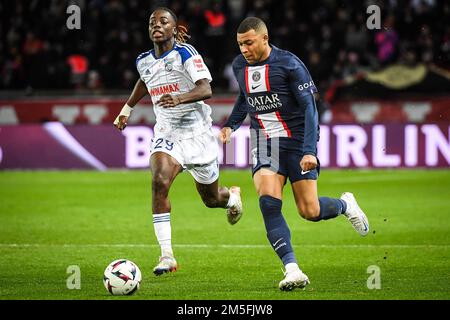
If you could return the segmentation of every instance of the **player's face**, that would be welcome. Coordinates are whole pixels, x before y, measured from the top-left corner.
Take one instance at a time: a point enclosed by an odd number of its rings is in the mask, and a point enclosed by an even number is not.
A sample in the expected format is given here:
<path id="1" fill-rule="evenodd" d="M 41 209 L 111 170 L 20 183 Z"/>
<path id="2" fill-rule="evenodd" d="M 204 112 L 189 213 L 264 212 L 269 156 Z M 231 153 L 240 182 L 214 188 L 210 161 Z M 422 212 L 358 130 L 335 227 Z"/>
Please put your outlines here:
<path id="1" fill-rule="evenodd" d="M 268 35 L 264 33 L 259 33 L 252 29 L 244 33 L 237 33 L 237 40 L 240 50 L 242 54 L 249 64 L 253 64 L 261 61 L 263 56 L 266 51 L 268 43 Z"/>
<path id="2" fill-rule="evenodd" d="M 176 26 L 173 18 L 170 13 L 163 10 L 158 10 L 153 12 L 149 20 L 149 35 L 151 40 L 155 43 L 162 43 L 167 41 L 173 38 Z"/>

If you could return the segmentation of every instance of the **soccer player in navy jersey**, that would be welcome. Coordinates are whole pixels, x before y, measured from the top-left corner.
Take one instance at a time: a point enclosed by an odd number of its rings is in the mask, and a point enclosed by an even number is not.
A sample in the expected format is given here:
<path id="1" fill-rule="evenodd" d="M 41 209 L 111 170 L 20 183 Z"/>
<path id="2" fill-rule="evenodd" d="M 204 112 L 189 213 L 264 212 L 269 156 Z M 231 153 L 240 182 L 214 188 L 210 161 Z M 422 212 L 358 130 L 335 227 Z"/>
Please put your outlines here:
<path id="1" fill-rule="evenodd" d="M 273 248 L 285 266 L 285 277 L 279 284 L 279 289 L 288 291 L 297 288 L 303 288 L 309 283 L 309 279 L 299 268 L 290 240 L 290 230 L 281 212 L 283 187 L 289 177 L 299 214 L 304 218 L 311 221 L 327 220 L 342 215 L 346 216 L 358 233 L 365 237 L 369 230 L 368 219 L 358 205 L 352 193 L 343 193 L 340 199 L 325 197 L 318 197 L 317 182 L 320 166 L 317 157 L 317 143 L 319 136 L 319 128 L 317 110 L 315 103 L 314 94 L 317 90 L 306 67 L 298 57 L 288 51 L 282 50 L 270 44 L 266 25 L 260 18 L 250 17 L 243 20 L 237 30 L 237 40 L 241 54 L 235 58 L 232 65 L 235 77 L 239 83 L 240 92 L 229 119 L 221 130 L 219 138 L 224 143 L 229 141 L 232 132 L 238 129 L 249 113 L 251 121 L 251 129 L 253 164 L 253 179 L 259 198 L 259 203 L 267 233 L 267 237 Z"/>

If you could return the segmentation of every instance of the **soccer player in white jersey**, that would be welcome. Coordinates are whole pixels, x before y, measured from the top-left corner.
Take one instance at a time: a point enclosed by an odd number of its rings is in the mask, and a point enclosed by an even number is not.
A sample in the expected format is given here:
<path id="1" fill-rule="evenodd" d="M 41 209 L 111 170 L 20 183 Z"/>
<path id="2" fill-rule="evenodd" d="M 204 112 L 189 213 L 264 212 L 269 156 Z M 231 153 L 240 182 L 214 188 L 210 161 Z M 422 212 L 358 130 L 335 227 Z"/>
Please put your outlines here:
<path id="1" fill-rule="evenodd" d="M 153 271 L 155 275 L 176 271 L 177 267 L 171 244 L 171 227 L 170 220 L 171 204 L 168 196 L 170 187 L 178 174 L 186 169 L 195 179 L 197 189 L 205 205 L 210 208 L 226 208 L 228 223 L 235 224 L 242 216 L 242 205 L 239 186 L 228 188 L 219 186 L 218 144 L 211 128 L 212 123 L 210 107 L 202 101 L 211 97 L 212 93 L 210 85 L 211 75 L 201 56 L 191 45 L 185 44 L 186 28 L 177 25 L 177 17 L 170 9 L 161 7 L 156 9 L 151 15 L 149 21 L 149 35 L 155 48 L 137 56 L 136 65 L 140 76 L 129 98 L 114 122 L 119 131 L 125 129 L 129 117 L 135 105 L 149 92 L 156 117 L 155 132 L 151 148 L 150 164 L 152 175 L 152 203 L 154 230 L 161 248 L 161 256 L 159 262 Z"/>

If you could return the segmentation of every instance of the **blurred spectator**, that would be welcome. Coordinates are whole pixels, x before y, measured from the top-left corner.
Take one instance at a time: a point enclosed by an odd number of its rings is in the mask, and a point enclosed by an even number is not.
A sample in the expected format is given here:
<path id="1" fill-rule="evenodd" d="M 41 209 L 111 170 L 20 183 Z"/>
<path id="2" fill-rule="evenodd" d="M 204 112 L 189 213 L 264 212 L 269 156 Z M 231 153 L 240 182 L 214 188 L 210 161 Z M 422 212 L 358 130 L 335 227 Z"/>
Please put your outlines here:
<path id="1" fill-rule="evenodd" d="M 100 77 L 99 73 L 95 70 L 92 70 L 88 72 L 87 81 L 87 88 L 92 90 L 96 90 L 101 89 L 102 86 Z"/>
<path id="2" fill-rule="evenodd" d="M 377 45 L 377 56 L 381 64 L 385 64 L 393 62 L 396 54 L 397 45 L 398 41 L 398 35 L 394 28 L 394 16 L 389 16 L 386 20 L 383 27 L 385 29 L 376 33 L 375 38 L 375 42 Z"/>
<path id="3" fill-rule="evenodd" d="M 88 71 L 88 68 L 89 64 L 87 59 L 85 56 L 77 54 L 73 54 L 75 55 L 70 55 L 67 60 L 68 63 L 71 67 L 71 82 L 77 90 L 78 89 L 82 89 L 84 86 L 86 75 Z"/>
<path id="4" fill-rule="evenodd" d="M 229 63 L 227 63 L 224 69 L 223 75 L 225 79 L 227 79 L 228 82 L 227 91 L 235 93 L 239 91 L 239 85 L 234 75 L 234 74 L 233 70 L 231 61 L 232 63 L 233 58 L 230 58 Z"/>
<path id="5" fill-rule="evenodd" d="M 222 8 L 221 1 L 217 0 L 213 0 L 210 8 L 206 8 L 204 11 L 204 17 L 206 21 L 206 26 L 205 35 L 208 47 L 207 54 L 210 58 L 208 66 L 216 71 L 216 75 L 220 75 L 223 73 L 225 52 L 223 47 L 226 42 L 226 24 L 227 20 Z"/>

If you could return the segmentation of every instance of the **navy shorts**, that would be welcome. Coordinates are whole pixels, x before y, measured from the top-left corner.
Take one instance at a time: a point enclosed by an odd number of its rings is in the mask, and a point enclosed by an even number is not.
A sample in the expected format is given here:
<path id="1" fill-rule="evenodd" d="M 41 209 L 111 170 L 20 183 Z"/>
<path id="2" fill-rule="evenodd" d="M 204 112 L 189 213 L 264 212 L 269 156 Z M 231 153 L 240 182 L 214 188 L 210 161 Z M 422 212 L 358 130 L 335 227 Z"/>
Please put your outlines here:
<path id="1" fill-rule="evenodd" d="M 297 141 L 282 140 L 280 139 L 278 147 L 271 145 L 269 139 L 267 147 L 263 148 L 257 148 L 252 149 L 252 176 L 261 168 L 265 168 L 284 176 L 289 179 L 291 183 L 301 180 L 317 180 L 320 173 L 320 163 L 318 159 L 317 160 L 318 165 L 315 169 L 304 172 L 300 166 L 300 162 L 304 154 L 301 148 L 301 144 Z M 277 148 L 279 151 L 275 152 Z"/>

